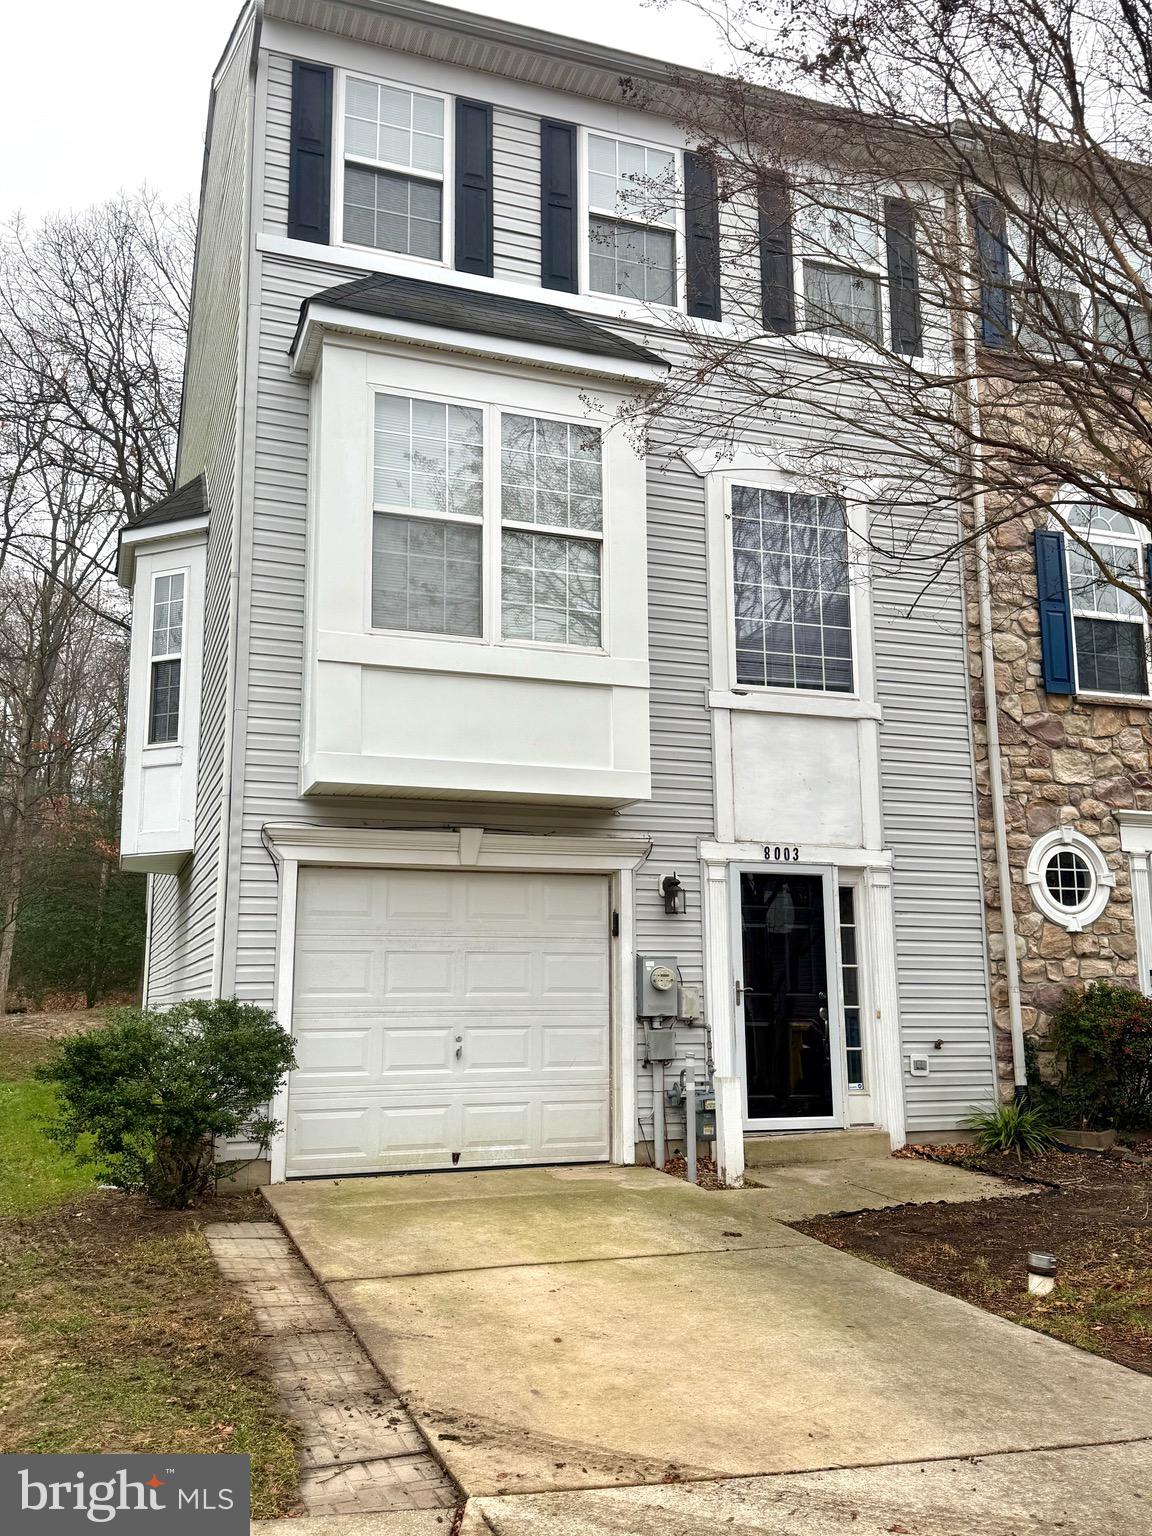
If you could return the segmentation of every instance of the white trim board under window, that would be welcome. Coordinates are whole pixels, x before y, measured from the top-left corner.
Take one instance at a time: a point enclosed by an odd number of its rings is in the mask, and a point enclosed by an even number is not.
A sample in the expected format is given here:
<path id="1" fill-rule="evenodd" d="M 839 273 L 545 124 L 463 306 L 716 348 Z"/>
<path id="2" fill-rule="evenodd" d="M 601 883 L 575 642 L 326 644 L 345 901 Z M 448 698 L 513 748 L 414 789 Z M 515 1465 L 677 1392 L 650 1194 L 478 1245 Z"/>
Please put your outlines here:
<path id="1" fill-rule="evenodd" d="M 440 266 L 449 265 L 453 236 L 453 101 L 447 95 L 357 72 L 339 71 L 337 76 L 333 130 L 334 140 L 331 219 L 336 243 L 355 249 L 377 250 Z"/>

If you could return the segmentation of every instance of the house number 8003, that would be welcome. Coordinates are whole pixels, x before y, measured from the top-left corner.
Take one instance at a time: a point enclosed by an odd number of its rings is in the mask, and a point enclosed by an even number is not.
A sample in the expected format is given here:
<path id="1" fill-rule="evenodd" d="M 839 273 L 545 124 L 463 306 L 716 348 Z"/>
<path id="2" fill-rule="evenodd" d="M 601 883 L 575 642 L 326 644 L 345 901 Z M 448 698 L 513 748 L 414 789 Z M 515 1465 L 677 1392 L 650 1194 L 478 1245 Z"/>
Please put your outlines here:
<path id="1" fill-rule="evenodd" d="M 764 845 L 764 859 L 775 862 L 798 862 L 800 857 L 800 851 L 797 845 Z"/>

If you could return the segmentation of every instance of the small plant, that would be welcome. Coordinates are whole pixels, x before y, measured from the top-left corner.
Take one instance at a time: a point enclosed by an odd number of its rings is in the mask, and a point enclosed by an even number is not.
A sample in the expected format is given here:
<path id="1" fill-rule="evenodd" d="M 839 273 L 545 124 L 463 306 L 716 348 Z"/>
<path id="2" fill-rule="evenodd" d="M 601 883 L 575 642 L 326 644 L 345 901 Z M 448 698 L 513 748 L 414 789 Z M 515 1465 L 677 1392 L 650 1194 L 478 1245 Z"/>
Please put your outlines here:
<path id="1" fill-rule="evenodd" d="M 103 1180 L 125 1190 L 142 1191 L 160 1205 L 183 1209 L 204 1197 L 217 1181 L 243 1164 L 216 1160 L 217 1139 L 234 1138 L 255 1143 L 262 1155 L 279 1126 L 266 1115 L 266 1106 L 295 1062 L 294 1045 L 268 1010 L 232 999 L 186 1001 L 166 1011 L 119 1008 L 102 1028 L 66 1040 L 56 1060 L 39 1070 L 38 1077 L 57 1085 L 58 1115 L 48 1134 L 95 1167 Z"/>
<path id="2" fill-rule="evenodd" d="M 1084 1128 L 1138 1129 L 1152 1124 L 1152 1001 L 1134 988 L 1098 980 L 1082 991 L 1070 990 L 1051 1018 L 1051 1039 L 1057 1062 L 1059 1094 L 1068 1119 Z"/>
<path id="3" fill-rule="evenodd" d="M 974 1134 L 977 1146 L 984 1153 L 1015 1153 L 1018 1159 L 1035 1156 L 1055 1143 L 1055 1138 L 1041 1110 L 1010 1100 L 976 1113 L 965 1124 Z"/>

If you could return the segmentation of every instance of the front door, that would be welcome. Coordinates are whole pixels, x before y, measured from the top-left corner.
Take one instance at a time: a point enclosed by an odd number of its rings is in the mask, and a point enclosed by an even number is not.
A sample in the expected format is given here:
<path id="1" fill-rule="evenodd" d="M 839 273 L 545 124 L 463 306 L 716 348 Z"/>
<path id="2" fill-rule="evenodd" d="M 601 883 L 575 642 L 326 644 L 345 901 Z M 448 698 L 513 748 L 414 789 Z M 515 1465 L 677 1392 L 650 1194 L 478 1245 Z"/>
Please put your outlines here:
<path id="1" fill-rule="evenodd" d="M 835 924 L 830 873 L 757 870 L 739 873 L 742 972 L 738 977 L 738 1035 L 742 1043 L 747 1125 L 753 1129 L 795 1129 L 843 1125 L 843 1057 Z"/>

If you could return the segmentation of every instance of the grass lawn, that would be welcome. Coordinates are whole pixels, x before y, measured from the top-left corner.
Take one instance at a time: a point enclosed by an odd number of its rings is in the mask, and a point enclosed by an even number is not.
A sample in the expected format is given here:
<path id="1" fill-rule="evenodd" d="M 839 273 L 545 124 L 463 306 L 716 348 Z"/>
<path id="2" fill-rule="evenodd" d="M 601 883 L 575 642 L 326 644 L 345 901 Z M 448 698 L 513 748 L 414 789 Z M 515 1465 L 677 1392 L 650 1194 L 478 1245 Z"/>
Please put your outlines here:
<path id="1" fill-rule="evenodd" d="M 1133 1161 L 1098 1154 L 1054 1151 L 1020 1164 L 1013 1158 L 949 1156 L 953 1160 L 991 1172 L 1030 1176 L 1042 1181 L 1033 1196 L 957 1204 L 900 1207 L 795 1224 L 802 1231 L 1034 1329 L 1141 1371 L 1152 1373 L 1152 1159 Z M 1054 1252 L 1058 1261 L 1057 1287 L 1049 1297 L 1038 1298 L 1027 1291 L 1026 1254 L 1032 1249 Z"/>
<path id="2" fill-rule="evenodd" d="M 298 1483 L 292 1435 L 263 1372 L 246 1304 L 220 1276 L 201 1232 L 205 1222 L 261 1219 L 266 1213 L 255 1195 L 222 1198 L 194 1212 L 161 1212 L 135 1197 L 95 1189 L 92 1174 L 47 1142 L 41 1122 L 51 1108 L 52 1089 L 28 1078 L 35 1063 L 53 1053 L 53 1036 L 84 1024 L 84 1018 L 49 1021 L 22 1016 L 0 1020 L 0 1452 L 241 1452 L 251 1455 L 253 1515 L 264 1518 L 298 1510 Z"/>

